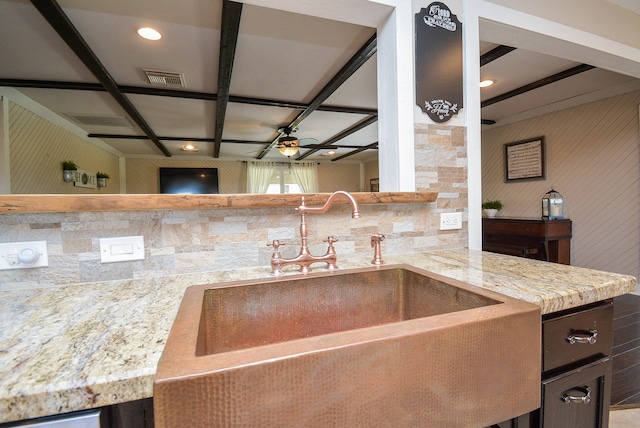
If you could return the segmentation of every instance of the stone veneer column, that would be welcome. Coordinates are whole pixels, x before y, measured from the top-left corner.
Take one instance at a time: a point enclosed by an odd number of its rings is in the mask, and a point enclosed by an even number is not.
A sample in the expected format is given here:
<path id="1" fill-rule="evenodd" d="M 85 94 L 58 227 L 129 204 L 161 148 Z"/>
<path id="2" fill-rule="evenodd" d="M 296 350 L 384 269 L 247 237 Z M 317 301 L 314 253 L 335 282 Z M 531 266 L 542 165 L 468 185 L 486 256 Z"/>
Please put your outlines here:
<path id="1" fill-rule="evenodd" d="M 439 245 L 449 247 L 466 247 L 468 240 L 468 165 L 466 141 L 466 128 L 459 126 L 455 126 L 431 124 L 416 124 L 414 129 L 415 135 L 415 151 L 416 191 L 437 191 L 439 195 L 431 214 L 429 225 L 434 230 L 438 230 Z M 441 212 L 462 212 L 463 222 L 463 229 L 457 230 L 439 231 L 439 218 Z"/>

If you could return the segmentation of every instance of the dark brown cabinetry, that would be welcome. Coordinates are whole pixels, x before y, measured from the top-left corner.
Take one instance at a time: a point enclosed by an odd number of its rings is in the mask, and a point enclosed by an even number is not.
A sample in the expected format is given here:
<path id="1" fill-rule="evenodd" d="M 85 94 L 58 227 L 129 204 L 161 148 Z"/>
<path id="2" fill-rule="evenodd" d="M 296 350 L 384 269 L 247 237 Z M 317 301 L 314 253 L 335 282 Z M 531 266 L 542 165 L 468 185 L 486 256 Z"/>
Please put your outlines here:
<path id="1" fill-rule="evenodd" d="M 538 259 L 564 264 L 570 264 L 570 242 L 572 234 L 572 224 L 570 219 L 549 220 L 537 219 L 483 218 L 483 250 L 487 251 Z"/>
<path id="2" fill-rule="evenodd" d="M 544 379 L 542 385 L 542 406 L 539 412 L 539 424 L 533 425 L 548 428 L 577 428 L 608 427 L 610 394 L 611 358 L 607 357 L 550 378 Z"/>
<path id="3" fill-rule="evenodd" d="M 152 397 L 135 401 L 122 403 L 106 407 L 104 411 L 107 420 L 103 420 L 101 426 L 111 428 L 154 428 L 153 401 Z"/>
<path id="4" fill-rule="evenodd" d="M 495 425 L 491 428 L 608 428 L 611 381 L 611 358 L 613 342 L 613 300 L 608 300 L 589 305 L 543 316 L 542 336 L 542 392 L 540 409 L 518 418 Z"/>
<path id="5" fill-rule="evenodd" d="M 611 382 L 611 358 L 613 342 L 613 300 L 608 300 L 578 308 L 547 315 L 543 317 L 543 352 L 542 395 L 541 408 L 532 414 L 532 426 L 550 428 L 607 428 L 608 424 Z"/>

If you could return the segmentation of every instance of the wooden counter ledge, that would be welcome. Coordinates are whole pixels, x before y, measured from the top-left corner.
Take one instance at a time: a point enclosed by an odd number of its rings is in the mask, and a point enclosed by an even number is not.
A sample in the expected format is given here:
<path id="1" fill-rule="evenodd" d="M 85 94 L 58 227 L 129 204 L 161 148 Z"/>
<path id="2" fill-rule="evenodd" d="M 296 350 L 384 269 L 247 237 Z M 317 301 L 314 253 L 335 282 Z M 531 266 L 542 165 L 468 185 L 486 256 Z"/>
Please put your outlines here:
<path id="1" fill-rule="evenodd" d="M 0 195 L 0 213 L 37 212 L 111 211 L 146 210 L 229 208 L 294 207 L 299 205 L 302 194 L 227 194 L 193 195 L 143 194 L 74 195 L 68 194 L 55 195 L 49 194 L 35 194 L 31 195 Z M 352 195 L 359 204 L 416 203 L 435 202 L 438 192 L 353 192 Z M 309 206 L 323 205 L 330 193 L 316 193 L 314 194 L 304 194 L 306 202 Z M 346 198 L 338 197 L 334 203 L 345 204 L 349 202 Z"/>

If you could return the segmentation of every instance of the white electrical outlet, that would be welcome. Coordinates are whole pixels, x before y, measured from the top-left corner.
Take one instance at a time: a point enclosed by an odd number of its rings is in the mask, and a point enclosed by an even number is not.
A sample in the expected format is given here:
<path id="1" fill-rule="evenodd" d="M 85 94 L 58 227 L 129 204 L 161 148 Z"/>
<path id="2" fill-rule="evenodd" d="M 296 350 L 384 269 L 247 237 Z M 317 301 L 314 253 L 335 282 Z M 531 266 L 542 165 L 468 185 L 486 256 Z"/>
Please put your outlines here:
<path id="1" fill-rule="evenodd" d="M 447 230 L 462 229 L 462 212 L 455 212 L 451 213 L 440 213 L 440 230 Z"/>

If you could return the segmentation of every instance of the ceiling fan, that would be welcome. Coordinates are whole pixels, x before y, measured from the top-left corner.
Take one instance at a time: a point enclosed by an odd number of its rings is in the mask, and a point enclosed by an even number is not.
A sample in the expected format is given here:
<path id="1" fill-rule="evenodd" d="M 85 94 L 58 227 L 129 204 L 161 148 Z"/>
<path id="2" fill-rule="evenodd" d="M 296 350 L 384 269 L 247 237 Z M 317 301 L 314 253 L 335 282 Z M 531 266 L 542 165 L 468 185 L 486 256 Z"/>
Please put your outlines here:
<path id="1" fill-rule="evenodd" d="M 284 134 L 279 137 L 275 146 L 283 156 L 289 157 L 290 161 L 292 157 L 298 153 L 300 148 L 324 149 L 333 150 L 337 149 L 339 146 L 329 145 L 307 144 L 301 146 L 301 140 L 312 140 L 317 142 L 317 139 L 310 137 L 300 139 L 290 134 L 292 134 L 298 131 L 298 128 L 286 127 L 282 127 L 277 129 L 280 134 Z M 251 152 L 247 152 L 247 154 L 259 152 L 257 151 L 253 151 Z"/>
<path id="2" fill-rule="evenodd" d="M 298 128 L 291 128 L 287 127 L 278 129 L 278 132 L 286 134 L 278 139 L 277 147 L 280 153 L 285 156 L 289 158 L 299 152 L 300 142 L 298 138 L 290 135 L 292 133 L 296 132 Z"/>

